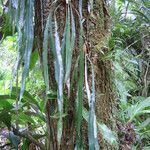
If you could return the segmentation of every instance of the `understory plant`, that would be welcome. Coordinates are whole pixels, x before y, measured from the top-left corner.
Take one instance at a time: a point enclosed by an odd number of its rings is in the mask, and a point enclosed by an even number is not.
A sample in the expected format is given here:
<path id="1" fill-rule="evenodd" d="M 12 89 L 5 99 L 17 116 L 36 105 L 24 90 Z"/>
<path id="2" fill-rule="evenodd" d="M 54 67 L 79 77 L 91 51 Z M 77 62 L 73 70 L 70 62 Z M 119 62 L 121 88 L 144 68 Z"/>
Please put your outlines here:
<path id="1" fill-rule="evenodd" d="M 150 21 L 148 17 L 150 13 L 149 8 L 149 2 L 144 0 L 130 1 L 124 1 L 120 1 L 116 1 L 116 10 L 111 12 L 114 17 L 112 17 L 113 24 L 112 29 L 112 35 L 109 41 L 109 47 L 110 51 L 103 59 L 112 59 L 114 68 L 114 74 L 113 76 L 115 88 L 118 92 L 117 96 L 119 101 L 118 105 L 120 114 L 118 124 L 118 135 L 120 139 L 120 147 L 130 149 L 149 149 L 150 143 L 149 144 L 150 132 L 150 124 L 149 120 L 150 106 L 150 72 L 149 61 L 150 49 L 149 40 L 150 36 L 149 29 L 149 25 Z M 114 10 L 113 6 L 111 9 Z"/>

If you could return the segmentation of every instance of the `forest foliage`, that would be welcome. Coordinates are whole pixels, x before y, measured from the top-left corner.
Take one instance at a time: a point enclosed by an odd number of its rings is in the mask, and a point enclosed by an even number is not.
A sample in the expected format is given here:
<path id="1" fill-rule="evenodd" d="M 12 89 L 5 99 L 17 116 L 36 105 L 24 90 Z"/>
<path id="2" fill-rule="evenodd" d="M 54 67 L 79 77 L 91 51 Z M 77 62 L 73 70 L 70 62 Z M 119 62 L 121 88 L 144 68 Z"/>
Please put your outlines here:
<path id="1" fill-rule="evenodd" d="M 67 11 L 65 29 L 62 42 L 59 36 L 56 15 L 51 12 L 49 13 L 44 32 L 43 49 L 43 66 L 41 67 L 40 57 L 37 49 L 31 51 L 34 45 L 33 6 L 34 4 L 32 0 L 28 0 L 28 4 L 23 1 L 19 1 L 20 5 L 16 2 L 13 7 L 20 9 L 14 9 L 9 6 L 5 6 L 7 1 L 0 1 L 0 36 L 2 36 L 0 47 L 0 131 L 2 135 L 0 138 L 4 138 L 8 139 L 0 145 L 3 148 L 11 143 L 11 146 L 16 148 L 21 147 L 22 150 L 26 150 L 29 144 L 32 143 L 44 150 L 47 143 L 47 119 L 45 113 L 46 102 L 50 99 L 52 102 L 57 100 L 58 107 L 50 117 L 57 120 L 57 140 L 60 145 L 63 130 L 63 123 L 67 123 L 68 119 L 68 105 L 69 107 L 68 95 L 64 94 L 63 86 L 68 80 L 70 75 L 72 62 L 73 48 L 75 44 L 76 35 L 75 20 L 72 5 L 67 5 Z M 97 135 L 99 131 L 107 142 L 114 147 L 118 148 L 141 149 L 148 150 L 150 147 L 149 138 L 150 140 L 150 120 L 149 116 L 150 110 L 150 45 L 150 29 L 149 25 L 150 7 L 150 3 L 146 0 L 114 0 L 107 2 L 109 6 L 109 10 L 111 19 L 111 33 L 107 46 L 108 51 L 100 58 L 104 61 L 110 60 L 113 65 L 113 69 L 110 73 L 110 77 L 113 82 L 112 88 L 116 95 L 117 111 L 115 112 L 117 117 L 117 128 L 114 132 L 106 126 L 99 118 L 96 118 L 95 109 L 95 78 L 93 65 L 88 57 L 84 57 L 83 50 L 84 45 L 83 40 L 83 29 L 82 4 L 79 5 L 79 24 L 80 28 L 79 35 L 79 49 L 80 51 L 73 74 L 74 79 L 78 81 L 77 86 L 76 114 L 75 127 L 77 132 L 76 141 L 76 147 L 78 150 L 82 143 L 83 137 L 81 131 L 82 119 L 86 120 L 88 127 L 88 141 L 89 149 L 99 149 L 99 145 Z M 57 89 L 51 90 L 49 86 L 48 67 L 48 39 L 51 39 L 51 50 L 55 59 L 55 77 Z M 89 109 L 83 107 L 83 90 L 84 79 L 86 89 Z M 92 87 L 88 82 L 88 66 L 90 64 L 92 74 Z M 91 12 L 93 9 L 93 1 L 89 0 L 89 6 Z M 54 31 L 49 27 L 54 24 Z M 10 27 L 10 22 L 14 25 Z M 71 88 L 72 91 L 73 84 Z M 85 64 L 85 73 L 84 71 Z"/>

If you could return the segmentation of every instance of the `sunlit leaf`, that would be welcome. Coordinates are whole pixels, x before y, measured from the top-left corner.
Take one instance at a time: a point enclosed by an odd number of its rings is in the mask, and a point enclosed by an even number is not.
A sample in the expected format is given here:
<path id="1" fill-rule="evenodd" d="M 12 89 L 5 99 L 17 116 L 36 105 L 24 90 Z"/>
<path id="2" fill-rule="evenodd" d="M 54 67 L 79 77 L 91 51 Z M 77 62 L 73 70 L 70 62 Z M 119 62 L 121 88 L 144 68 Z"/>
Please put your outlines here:
<path id="1" fill-rule="evenodd" d="M 57 75 L 57 79 L 56 79 L 58 87 L 58 93 L 57 97 L 58 103 L 58 108 L 60 115 L 60 116 L 57 127 L 57 139 L 59 144 L 60 144 L 62 133 L 62 122 L 63 106 L 63 79 L 64 75 L 62 74 L 64 74 L 62 57 L 61 51 L 60 40 L 58 32 L 58 30 L 56 16 L 54 16 L 55 26 L 55 42 L 56 58 L 55 71 L 58 71 L 54 73 L 58 74 Z"/>

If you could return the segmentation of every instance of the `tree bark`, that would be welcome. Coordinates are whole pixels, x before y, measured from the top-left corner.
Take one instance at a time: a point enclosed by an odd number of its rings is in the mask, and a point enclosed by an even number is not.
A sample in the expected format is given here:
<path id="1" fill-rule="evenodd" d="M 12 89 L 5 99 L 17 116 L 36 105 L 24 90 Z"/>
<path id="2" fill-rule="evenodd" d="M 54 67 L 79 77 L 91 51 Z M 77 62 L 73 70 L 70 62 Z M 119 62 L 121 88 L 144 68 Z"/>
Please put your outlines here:
<path id="1" fill-rule="evenodd" d="M 112 83 L 110 79 L 110 74 L 112 67 L 111 61 L 103 61 L 102 56 L 107 52 L 107 48 L 104 47 L 107 45 L 107 40 L 109 36 L 109 22 L 110 18 L 107 10 L 107 6 L 104 0 L 94 0 L 93 10 L 90 14 L 88 11 L 88 4 L 87 0 L 83 0 L 83 18 L 85 19 L 84 24 L 84 44 L 86 47 L 86 53 L 94 65 L 94 68 L 96 76 L 96 110 L 97 118 L 99 118 L 107 125 L 112 129 L 112 123 L 115 120 L 113 114 L 113 109 L 115 106 L 115 101 L 114 94 L 112 90 Z M 43 33 L 46 20 L 51 6 L 54 1 L 51 0 L 47 1 L 37 0 L 35 3 L 35 29 L 38 46 L 40 57 L 42 62 L 42 51 Z M 68 119 L 64 121 L 63 131 L 62 144 L 60 149 L 64 150 L 65 149 L 74 149 L 75 140 L 76 132 L 74 128 L 75 100 L 75 96 L 74 92 L 70 95 L 73 96 L 68 100 L 70 101 L 68 113 Z M 50 106 L 56 108 L 56 103 L 47 102 L 46 106 L 46 110 L 48 134 L 48 140 L 49 144 L 48 149 L 58 149 L 58 147 L 56 139 L 51 137 L 52 133 L 54 138 L 57 133 L 56 128 L 57 121 L 50 118 L 51 113 Z M 79 47 L 78 49 L 79 41 L 79 21 L 78 14 L 79 2 L 75 0 L 72 0 L 71 3 L 73 11 L 75 18 L 76 30 L 77 34 L 75 48 L 73 53 L 72 68 L 72 72 L 75 65 L 75 63 L 79 55 Z M 66 20 L 66 8 L 67 6 L 64 0 L 59 2 L 60 5 L 56 14 L 58 23 L 58 28 L 61 39 L 63 36 L 63 32 Z M 48 64 L 50 64 L 49 71 L 49 79 L 54 82 L 49 83 L 51 87 L 54 91 L 56 86 L 54 74 L 54 70 L 53 57 L 51 53 L 49 53 L 49 60 Z M 101 135 L 99 135 L 99 140 L 101 148 L 107 150 L 113 149 L 103 140 Z M 83 128 L 84 140 L 83 139 L 84 144 L 88 149 L 87 127 Z M 78 81 L 74 81 L 75 87 L 74 91 L 75 91 L 77 82 Z M 67 88 L 64 89 L 66 96 L 67 94 Z M 84 106 L 88 105 L 85 98 L 85 101 Z M 89 72 L 90 76 L 91 74 L 90 70 Z M 89 82 L 91 80 L 89 77 Z"/>

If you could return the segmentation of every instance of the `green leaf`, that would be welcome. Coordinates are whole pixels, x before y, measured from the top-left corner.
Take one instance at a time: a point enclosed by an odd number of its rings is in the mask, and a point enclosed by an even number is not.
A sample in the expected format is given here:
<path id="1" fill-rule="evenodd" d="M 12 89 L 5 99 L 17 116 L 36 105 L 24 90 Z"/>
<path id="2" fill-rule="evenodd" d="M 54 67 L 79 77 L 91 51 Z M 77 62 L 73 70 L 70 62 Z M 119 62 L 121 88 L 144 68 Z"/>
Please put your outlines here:
<path id="1" fill-rule="evenodd" d="M 51 115 L 51 118 L 59 119 L 60 118 L 60 114 L 59 113 L 55 113 L 52 117 Z M 65 117 L 69 114 L 62 114 L 62 117 Z"/>
<path id="2" fill-rule="evenodd" d="M 53 99 L 57 99 L 57 92 L 51 91 L 51 90 L 47 92 L 47 95 L 48 99 L 52 100 Z"/>
<path id="3" fill-rule="evenodd" d="M 80 24 L 79 41 L 79 48 L 80 52 L 79 61 L 79 68 L 78 73 L 79 71 L 78 80 L 77 94 L 77 98 L 76 102 L 77 100 L 76 116 L 76 129 L 77 133 L 76 140 L 76 148 L 78 149 L 82 149 L 83 146 L 82 141 L 82 134 L 81 127 L 82 121 L 82 117 L 81 113 L 82 115 L 83 103 L 83 93 L 84 77 L 84 59 L 83 42 L 83 38 L 84 34 L 83 30 L 82 13 L 82 0 L 79 0 L 79 4 L 80 20 Z"/>
<path id="4" fill-rule="evenodd" d="M 86 58 L 88 57 L 85 57 L 85 81 L 86 89 L 88 100 L 89 108 L 90 108 L 89 112 L 88 127 L 88 133 L 89 145 L 89 149 L 93 150 L 96 149 L 98 150 L 99 148 L 99 146 L 97 136 L 97 126 L 96 122 L 95 107 L 95 82 L 94 71 L 92 63 L 89 58 L 90 63 L 92 66 L 92 93 L 91 95 L 90 89 L 88 83 L 87 67 L 87 60 Z"/>
<path id="5" fill-rule="evenodd" d="M 13 82 L 17 72 L 19 65 L 21 59 L 20 52 L 18 52 L 16 60 L 12 70 L 10 84 L 10 90 L 12 90 Z"/>
<path id="6" fill-rule="evenodd" d="M 31 71 L 34 67 L 38 59 L 38 50 L 36 49 L 31 55 L 30 64 L 29 68 Z"/>
<path id="7" fill-rule="evenodd" d="M 16 100 L 16 95 L 12 95 L 6 94 L 8 95 L 0 95 L 0 101 L 4 101 L 8 99 Z"/>
<path id="8" fill-rule="evenodd" d="M 23 99 L 27 102 L 31 104 L 35 104 L 39 109 L 39 105 L 36 99 L 34 99 L 32 95 L 27 91 L 25 89 L 23 96 L 24 98 Z M 15 100 L 16 98 L 15 95 L 16 97 L 16 91 L 18 91 L 20 91 L 20 89 L 18 86 L 17 90 L 16 89 L 16 87 L 14 87 L 13 86 L 12 91 L 11 93 L 13 97 L 15 97 Z"/>
<path id="9" fill-rule="evenodd" d="M 117 139 L 113 132 L 104 124 L 102 123 L 99 122 L 101 121 L 97 121 L 98 128 L 103 137 L 109 144 L 113 145 L 117 145 Z M 82 114 L 84 119 L 88 122 L 89 113 L 84 107 L 83 109 L 83 113 Z"/>
<path id="10" fill-rule="evenodd" d="M 44 73 L 44 77 L 46 88 L 46 93 L 49 89 L 49 82 L 48 67 L 48 35 L 50 23 L 50 17 L 48 17 L 46 24 L 45 30 L 44 33 L 43 48 L 43 63 Z"/>
<path id="11" fill-rule="evenodd" d="M 72 53 L 71 44 L 70 38 L 71 34 L 70 29 L 71 31 L 70 26 L 70 9 L 68 4 L 67 20 L 66 23 L 66 30 L 65 37 L 66 35 L 65 40 L 66 38 L 65 43 L 65 84 L 67 80 L 70 72 L 71 66 Z"/>
<path id="12" fill-rule="evenodd" d="M 150 118 L 147 118 L 144 122 L 140 123 L 138 127 L 137 126 L 137 130 L 142 130 L 147 127 L 150 126 Z"/>
<path id="13" fill-rule="evenodd" d="M 56 54 L 55 45 L 55 41 L 53 33 L 53 27 L 52 29 L 53 25 L 52 13 L 50 10 L 49 17 L 49 27 L 50 25 L 49 31 L 49 35 L 50 41 L 49 39 L 50 44 L 50 48 L 54 56 L 54 58 L 56 58 Z"/>
<path id="14" fill-rule="evenodd" d="M 58 28 L 57 23 L 56 16 L 54 16 L 55 28 L 55 50 L 56 56 L 55 71 L 55 75 L 58 88 L 58 93 L 57 98 L 58 104 L 58 108 L 60 115 L 60 116 L 57 126 L 57 138 L 59 145 L 61 141 L 62 131 L 63 125 L 62 127 L 62 122 L 63 106 L 63 83 L 64 71 L 63 64 L 62 55 L 61 51 L 60 40 L 58 32 Z"/>
<path id="15" fill-rule="evenodd" d="M 97 122 L 98 126 L 98 128 L 102 134 L 104 139 L 110 144 L 113 145 L 117 144 L 117 139 L 114 134 L 105 124 Z"/>
<path id="16" fill-rule="evenodd" d="M 93 147 L 92 145 L 90 146 L 94 149 L 97 149 L 98 150 L 99 148 L 98 140 L 97 135 L 97 126 L 96 122 L 95 107 L 95 78 L 93 65 L 91 63 L 92 67 L 92 92 L 91 97 L 90 104 L 89 108 L 90 107 L 89 122 L 89 128 L 92 129 L 88 131 L 91 133 L 92 133 L 92 138 L 90 135 L 89 138 L 90 139 L 89 142 L 90 140 L 92 144 L 93 141 Z"/>
<path id="17" fill-rule="evenodd" d="M 34 99 L 32 95 L 27 91 L 24 91 L 24 95 L 22 96 L 24 96 L 23 101 L 22 99 L 23 104 L 27 102 L 28 103 L 33 107 L 35 108 L 36 107 L 40 109 L 40 107 L 36 99 Z M 5 103 L 4 101 L 10 100 L 8 99 L 10 99 L 15 101 L 17 98 L 16 91 L 16 87 L 14 87 L 13 86 L 12 91 L 10 95 L 9 94 L 5 95 L 0 95 L 0 101 L 3 101 L 3 103 Z M 20 91 L 20 89 L 19 87 L 17 91 Z M 8 105 L 9 105 L 7 102 L 6 102 Z"/>
<path id="18" fill-rule="evenodd" d="M 149 150 L 150 148 L 150 146 L 146 146 L 142 148 L 144 149 L 142 150 Z"/>
<path id="19" fill-rule="evenodd" d="M 24 64 L 22 76 L 21 86 L 20 93 L 20 99 L 19 97 L 20 101 L 22 99 L 25 88 L 26 78 L 28 71 L 30 63 L 30 58 L 32 50 L 33 43 L 34 33 L 33 16 L 34 10 L 33 12 L 34 5 L 33 0 L 28 0 L 28 7 L 25 7 L 29 9 L 26 12 L 26 16 L 25 20 L 26 20 L 24 28 L 25 33 L 24 33 L 26 38 L 25 47 L 24 60 Z"/>
<path id="20" fill-rule="evenodd" d="M 149 110 L 145 110 L 145 108 L 150 107 L 150 97 L 149 97 L 144 100 L 136 104 L 131 106 L 132 107 L 127 108 L 127 110 L 126 110 L 128 113 L 129 121 L 131 121 L 137 116 L 143 113 L 149 113 Z"/>
<path id="21" fill-rule="evenodd" d="M 3 100 L 3 99 L 0 94 L 0 110 L 3 109 L 12 109 L 13 108 L 12 104 L 7 101 Z M 2 98 L 2 99 L 1 100 L 1 98 Z"/>
<path id="22" fill-rule="evenodd" d="M 35 124 L 34 120 L 30 117 L 32 116 L 27 115 L 22 112 L 23 113 L 19 113 L 19 118 L 18 118 L 21 124 L 21 121 L 23 124 L 32 123 L 30 124 Z"/>
<path id="23" fill-rule="evenodd" d="M 30 142 L 28 139 L 23 139 L 23 145 L 21 146 L 21 150 L 27 150 L 29 146 Z"/>
<path id="24" fill-rule="evenodd" d="M 65 34 L 64 32 L 65 40 L 62 41 L 66 43 L 62 43 L 64 44 L 63 45 L 65 44 L 65 78 L 64 81 L 66 83 L 69 77 L 71 69 L 72 55 L 74 47 L 75 42 L 75 38 L 76 34 L 75 27 L 74 17 L 73 15 L 72 8 L 71 6 L 71 10 L 70 12 L 70 8 L 68 4 L 68 9 L 66 21 Z M 69 18 L 71 17 L 71 19 Z M 64 47 L 64 46 L 61 46 L 63 47 Z M 70 15 L 71 13 L 71 16 Z"/>
<path id="25" fill-rule="evenodd" d="M 59 117 L 59 119 L 57 125 L 57 136 L 59 146 L 61 143 L 62 133 L 62 128 L 63 130 L 62 126 L 63 127 L 62 121 L 62 117 Z"/>
<path id="26" fill-rule="evenodd" d="M 1 113 L 0 111 L 0 122 L 3 122 L 8 128 L 9 130 L 11 126 L 11 114 L 10 116 L 9 112 L 5 111 L 4 109 Z"/>

